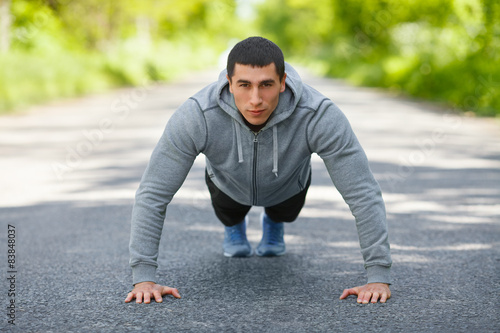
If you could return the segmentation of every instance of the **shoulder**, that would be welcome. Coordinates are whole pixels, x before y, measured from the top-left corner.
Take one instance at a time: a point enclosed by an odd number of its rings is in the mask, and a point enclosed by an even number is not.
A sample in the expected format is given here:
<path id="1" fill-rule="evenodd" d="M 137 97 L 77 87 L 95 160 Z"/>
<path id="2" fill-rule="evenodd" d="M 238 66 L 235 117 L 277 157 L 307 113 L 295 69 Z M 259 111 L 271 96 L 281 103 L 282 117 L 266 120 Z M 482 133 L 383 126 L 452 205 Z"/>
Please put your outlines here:
<path id="1" fill-rule="evenodd" d="M 197 105 L 200 111 L 204 112 L 211 109 L 218 107 L 218 103 L 217 96 L 218 92 L 217 82 L 213 82 L 198 92 L 188 99 L 187 103 L 193 103 Z"/>
<path id="2" fill-rule="evenodd" d="M 306 84 L 303 84 L 303 88 L 301 97 L 297 107 L 307 109 L 313 112 L 317 112 L 318 111 L 335 105 L 332 100 L 327 97 L 314 88 Z"/>
<path id="3" fill-rule="evenodd" d="M 196 93 L 183 102 L 176 110 L 170 120 L 170 122 L 180 122 L 188 124 L 189 123 L 196 119 L 200 119 L 204 118 L 204 113 L 209 110 L 217 107 L 218 106 L 216 98 L 216 83 L 212 83 Z"/>
<path id="4" fill-rule="evenodd" d="M 308 125 L 311 129 L 309 133 L 311 134 L 324 132 L 328 133 L 335 129 L 349 127 L 347 118 L 341 109 L 329 98 L 314 88 L 304 83 L 304 86 L 302 96 L 298 105 L 298 108 L 305 110 L 310 114 Z"/>

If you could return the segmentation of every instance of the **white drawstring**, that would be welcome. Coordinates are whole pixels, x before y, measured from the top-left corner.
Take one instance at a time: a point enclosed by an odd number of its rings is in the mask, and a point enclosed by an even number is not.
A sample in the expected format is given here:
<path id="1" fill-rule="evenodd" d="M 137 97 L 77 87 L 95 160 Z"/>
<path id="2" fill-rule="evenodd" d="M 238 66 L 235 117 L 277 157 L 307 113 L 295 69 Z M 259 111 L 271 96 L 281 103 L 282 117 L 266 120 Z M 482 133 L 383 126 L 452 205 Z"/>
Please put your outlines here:
<path id="1" fill-rule="evenodd" d="M 244 162 L 242 149 L 241 138 L 240 126 L 238 122 L 234 119 L 233 118 L 234 127 L 235 125 L 236 136 L 238 155 L 238 163 L 242 163 Z"/>
<path id="2" fill-rule="evenodd" d="M 277 178 L 278 176 L 278 139 L 277 126 L 273 126 L 273 168 L 272 172 L 274 173 Z"/>

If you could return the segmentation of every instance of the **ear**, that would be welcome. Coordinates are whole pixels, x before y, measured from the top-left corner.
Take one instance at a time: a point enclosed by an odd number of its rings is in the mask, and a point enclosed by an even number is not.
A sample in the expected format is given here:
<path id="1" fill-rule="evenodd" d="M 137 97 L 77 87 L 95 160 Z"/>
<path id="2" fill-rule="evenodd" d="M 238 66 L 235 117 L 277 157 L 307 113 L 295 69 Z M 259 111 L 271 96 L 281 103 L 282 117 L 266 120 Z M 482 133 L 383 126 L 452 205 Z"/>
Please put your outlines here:
<path id="1" fill-rule="evenodd" d="M 284 92 L 286 87 L 286 76 L 287 76 L 285 72 L 284 75 L 281 81 L 280 93 Z"/>
<path id="2" fill-rule="evenodd" d="M 232 87 L 232 83 L 230 78 L 226 73 L 226 77 L 229 83 L 229 89 L 232 94 L 233 92 Z"/>

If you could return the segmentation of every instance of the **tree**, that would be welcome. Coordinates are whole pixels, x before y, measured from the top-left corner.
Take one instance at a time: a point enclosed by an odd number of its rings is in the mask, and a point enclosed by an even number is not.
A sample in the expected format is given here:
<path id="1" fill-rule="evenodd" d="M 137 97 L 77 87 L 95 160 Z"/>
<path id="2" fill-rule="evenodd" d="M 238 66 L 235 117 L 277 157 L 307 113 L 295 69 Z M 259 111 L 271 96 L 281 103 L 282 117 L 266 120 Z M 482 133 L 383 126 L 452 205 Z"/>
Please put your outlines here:
<path id="1" fill-rule="evenodd" d="M 9 48 L 10 44 L 10 27 L 11 23 L 10 12 L 10 0 L 0 0 L 0 52 L 7 52 Z"/>

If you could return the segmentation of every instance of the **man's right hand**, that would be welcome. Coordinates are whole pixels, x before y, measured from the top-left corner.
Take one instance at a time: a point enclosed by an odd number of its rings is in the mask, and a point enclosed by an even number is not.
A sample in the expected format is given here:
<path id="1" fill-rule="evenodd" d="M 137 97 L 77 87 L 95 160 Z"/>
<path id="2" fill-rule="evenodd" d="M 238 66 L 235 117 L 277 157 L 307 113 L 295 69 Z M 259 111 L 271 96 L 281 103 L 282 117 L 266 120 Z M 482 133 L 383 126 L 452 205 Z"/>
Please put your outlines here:
<path id="1" fill-rule="evenodd" d="M 126 304 L 135 298 L 137 303 L 142 303 L 143 299 L 145 304 L 149 304 L 151 300 L 151 296 L 153 296 L 156 302 L 159 303 L 163 302 L 162 296 L 167 295 L 171 295 L 177 298 L 181 298 L 180 294 L 176 288 L 172 288 L 165 286 L 160 285 L 153 282 L 142 282 L 135 285 L 133 290 L 128 294 L 125 300 Z"/>

